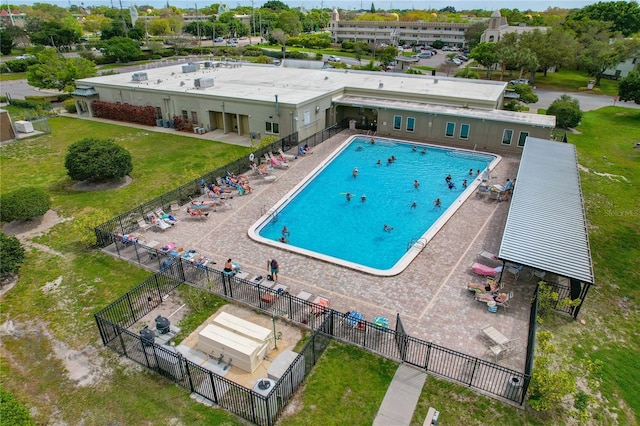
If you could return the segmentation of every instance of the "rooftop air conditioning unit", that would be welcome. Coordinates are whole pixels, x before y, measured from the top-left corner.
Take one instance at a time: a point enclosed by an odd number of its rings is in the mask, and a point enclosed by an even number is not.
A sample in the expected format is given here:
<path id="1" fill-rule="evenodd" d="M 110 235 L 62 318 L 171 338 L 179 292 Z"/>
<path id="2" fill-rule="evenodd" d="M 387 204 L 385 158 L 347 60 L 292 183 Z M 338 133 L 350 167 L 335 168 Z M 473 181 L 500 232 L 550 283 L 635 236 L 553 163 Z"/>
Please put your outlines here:
<path id="1" fill-rule="evenodd" d="M 194 79 L 194 86 L 197 88 L 202 89 L 214 86 L 214 82 L 213 78 L 209 77 L 204 77 L 206 78 L 200 78 Z"/>
<path id="2" fill-rule="evenodd" d="M 148 76 L 146 72 L 137 72 L 132 74 L 132 81 L 137 82 L 146 81 L 148 80 Z"/>
<path id="3" fill-rule="evenodd" d="M 183 65 L 182 68 L 182 72 L 185 73 L 194 72 L 197 70 L 196 65 L 195 63 L 190 63 L 186 65 Z"/>

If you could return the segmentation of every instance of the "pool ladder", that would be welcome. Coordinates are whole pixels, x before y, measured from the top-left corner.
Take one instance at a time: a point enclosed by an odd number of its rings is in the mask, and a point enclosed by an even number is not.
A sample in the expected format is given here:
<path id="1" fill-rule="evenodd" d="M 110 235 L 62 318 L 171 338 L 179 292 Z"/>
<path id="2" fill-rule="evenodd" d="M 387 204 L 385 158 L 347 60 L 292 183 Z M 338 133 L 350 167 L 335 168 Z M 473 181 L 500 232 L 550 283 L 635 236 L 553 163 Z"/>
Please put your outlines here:
<path id="1" fill-rule="evenodd" d="M 277 223 L 278 221 L 278 214 L 277 210 L 270 211 L 267 205 L 263 205 L 260 210 L 261 214 L 261 216 L 268 215 L 268 221 L 273 223 Z"/>
<path id="2" fill-rule="evenodd" d="M 409 251 L 412 247 L 416 246 L 419 250 L 423 250 L 426 246 L 428 242 L 425 238 L 412 238 L 409 242 L 407 246 L 407 251 Z"/>

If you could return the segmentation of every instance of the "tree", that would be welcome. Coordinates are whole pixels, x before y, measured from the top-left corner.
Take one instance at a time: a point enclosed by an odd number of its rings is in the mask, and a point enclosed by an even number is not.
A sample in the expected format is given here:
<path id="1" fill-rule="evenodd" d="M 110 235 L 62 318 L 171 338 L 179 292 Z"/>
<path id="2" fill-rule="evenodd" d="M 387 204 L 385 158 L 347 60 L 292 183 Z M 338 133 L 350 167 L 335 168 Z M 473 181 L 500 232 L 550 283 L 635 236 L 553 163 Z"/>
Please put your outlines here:
<path id="1" fill-rule="evenodd" d="M 482 42 L 477 45 L 469 54 L 469 58 L 475 59 L 477 62 L 484 66 L 487 70 L 487 77 L 490 78 L 491 72 L 492 67 L 497 63 L 498 59 L 498 46 L 494 43 Z"/>
<path id="2" fill-rule="evenodd" d="M 396 47 L 392 46 L 388 46 L 377 50 L 376 53 L 377 59 L 383 67 L 389 66 L 395 59 L 396 55 L 397 55 L 397 51 Z"/>
<path id="3" fill-rule="evenodd" d="M 640 104 L 640 72 L 635 71 L 628 74 L 628 76 L 620 80 L 618 89 L 619 99 L 622 101 L 626 101 L 633 100 L 636 104 Z"/>
<path id="4" fill-rule="evenodd" d="M 300 20 L 299 12 L 295 10 L 287 10 L 280 13 L 278 19 L 276 26 L 280 29 L 284 31 L 288 35 L 294 37 L 301 33 L 302 29 L 302 24 Z"/>
<path id="5" fill-rule="evenodd" d="M 626 38 L 634 34 L 640 32 L 640 7 L 636 1 L 608 1 L 606 2 L 599 2 L 575 11 L 569 14 L 565 20 L 569 23 L 576 21 L 591 20 L 609 22 L 611 31 L 622 33 Z"/>
<path id="6" fill-rule="evenodd" d="M 374 14 L 376 13 L 376 9 L 373 2 L 372 2 L 370 10 L 370 13 Z"/>
<path id="7" fill-rule="evenodd" d="M 50 199 L 48 193 L 39 188 L 31 187 L 23 187 L 2 195 L 0 198 L 1 203 L 0 208 L 0 218 L 2 221 L 9 222 L 16 220 L 29 220 L 43 215 L 50 209 Z"/>
<path id="8" fill-rule="evenodd" d="M 32 43 L 45 46 L 51 46 L 57 49 L 62 50 L 69 48 L 73 44 L 77 43 L 80 39 L 81 33 L 76 27 L 71 27 L 63 25 L 63 23 L 56 21 L 49 21 L 42 23 L 38 31 L 30 34 L 30 36 Z"/>
<path id="9" fill-rule="evenodd" d="M 0 257 L 2 260 L 0 263 L 0 277 L 5 277 L 3 276 L 18 274 L 20 267 L 24 260 L 25 251 L 18 239 L 13 236 L 8 236 L 1 232 L 0 233 Z"/>
<path id="10" fill-rule="evenodd" d="M 141 49 L 138 43 L 130 38 L 120 37 L 115 37 L 108 40 L 104 43 L 104 49 L 103 54 L 109 61 L 116 62 L 127 62 L 138 59 L 141 54 Z"/>
<path id="11" fill-rule="evenodd" d="M 543 71 L 545 77 L 549 69 L 554 67 L 558 70 L 573 65 L 577 59 L 576 53 L 579 49 L 579 44 L 573 35 L 564 30 L 562 27 L 557 26 L 548 29 L 543 35 L 543 42 L 534 48 L 539 62 L 539 66 Z"/>
<path id="12" fill-rule="evenodd" d="M 562 128 L 572 128 L 577 126 L 580 122 L 582 115 L 578 100 L 569 96 L 569 95 L 564 94 L 552 102 L 546 112 L 547 115 L 552 115 L 556 116 L 556 126 Z"/>
<path id="13" fill-rule="evenodd" d="M 530 103 L 534 103 L 538 102 L 539 98 L 538 97 L 533 90 L 532 86 L 528 84 L 518 84 L 513 87 L 515 92 L 519 95 L 519 101 L 525 103 L 529 104 Z"/>
<path id="14" fill-rule="evenodd" d="M 161 18 L 151 20 L 148 24 L 148 31 L 150 35 L 157 36 L 161 36 L 170 34 L 171 30 L 169 24 L 169 20 Z M 188 30 L 187 28 L 187 32 L 192 33 Z M 192 23 L 195 24 L 197 23 Z"/>
<path id="15" fill-rule="evenodd" d="M 111 139 L 85 138 L 71 145 L 65 158 L 65 166 L 71 179 L 78 181 L 90 181 L 97 182 L 115 180 L 121 179 L 132 171 L 133 167 L 130 153 L 125 149 L 118 145 Z"/>
<path id="16" fill-rule="evenodd" d="M 457 72 L 454 76 L 455 77 L 470 79 L 478 79 L 479 77 L 478 73 L 475 71 L 471 70 L 470 66 L 467 65 L 461 70 Z"/>
<path id="17" fill-rule="evenodd" d="M 548 411 L 554 408 L 569 394 L 575 391 L 576 385 L 575 379 L 569 372 L 563 371 L 552 371 L 553 362 L 550 356 L 556 352 L 555 346 L 550 343 L 553 336 L 549 331 L 539 331 L 536 336 L 538 343 L 536 348 L 537 356 L 536 356 L 529 389 L 528 401 L 530 406 L 537 411 Z"/>
<path id="18" fill-rule="evenodd" d="M 485 20 L 480 22 L 475 22 L 470 26 L 466 28 L 464 32 L 465 38 L 466 44 L 467 42 L 469 48 L 472 49 L 480 43 L 481 36 L 488 27 L 488 24 Z"/>
<path id="19" fill-rule="evenodd" d="M 289 9 L 289 6 L 282 2 L 278 0 L 270 0 L 263 4 L 262 8 L 266 9 L 270 9 L 276 12 L 278 12 Z"/>
<path id="20" fill-rule="evenodd" d="M 75 80 L 89 77 L 93 77 L 97 75 L 97 70 L 95 64 L 91 61 L 81 57 L 77 58 L 66 58 L 52 49 L 48 49 L 38 54 L 40 63 L 30 66 L 27 71 L 27 80 L 30 85 L 40 88 L 55 89 L 66 92 L 72 92 L 75 88 Z"/>
<path id="21" fill-rule="evenodd" d="M 14 46 L 13 38 L 7 30 L 3 29 L 0 32 L 0 53 L 3 55 L 10 55 L 11 51 Z"/>
<path id="22" fill-rule="evenodd" d="M 107 28 L 111 25 L 111 19 L 103 15 L 97 14 L 90 14 L 83 18 L 82 23 L 83 29 L 88 32 L 92 33 L 96 33 L 103 30 Z"/>
<path id="23" fill-rule="evenodd" d="M 639 47 L 639 40 L 616 38 L 606 30 L 599 30 L 595 28 L 582 34 L 579 40 L 582 47 L 580 53 L 578 61 L 581 67 L 585 69 L 591 75 L 595 77 L 595 84 L 599 85 L 602 77 L 606 70 L 632 57 Z"/>

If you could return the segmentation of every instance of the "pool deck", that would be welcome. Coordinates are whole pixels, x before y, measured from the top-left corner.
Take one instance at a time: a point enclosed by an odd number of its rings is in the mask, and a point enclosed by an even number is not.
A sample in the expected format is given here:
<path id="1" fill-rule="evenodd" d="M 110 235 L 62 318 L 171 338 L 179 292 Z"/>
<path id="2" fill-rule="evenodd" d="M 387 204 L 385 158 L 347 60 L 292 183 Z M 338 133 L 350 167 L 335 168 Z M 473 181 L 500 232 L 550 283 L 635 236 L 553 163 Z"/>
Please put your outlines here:
<path id="1" fill-rule="evenodd" d="M 313 294 L 328 297 L 332 308 L 342 312 L 356 310 L 363 313 L 366 320 L 372 321 L 375 316 L 388 317 L 391 328 L 395 327 L 396 312 L 400 314 L 406 330 L 411 335 L 466 354 L 491 360 L 486 354 L 487 346 L 481 339 L 480 328 L 491 324 L 509 339 L 517 339 L 517 351 L 509 357 L 498 362 L 502 365 L 520 371 L 524 370 L 530 303 L 536 280 L 528 280 L 529 274 L 523 273 L 516 284 L 512 275 L 504 273 L 504 292 L 514 291 L 514 297 L 507 311 L 500 307 L 496 313 L 489 312 L 485 303 L 475 301 L 473 294 L 466 289 L 466 282 L 481 282 L 485 281 L 470 272 L 470 266 L 482 250 L 497 253 L 510 204 L 472 194 L 410 265 L 401 274 L 391 277 L 374 276 L 259 243 L 250 239 L 246 231 L 268 209 L 299 182 L 350 135 L 345 131 L 314 148 L 313 153 L 292 161 L 288 170 L 276 170 L 277 180 L 269 183 L 249 173 L 254 192 L 231 200 L 233 208 L 225 212 L 212 213 L 207 221 L 184 220 L 163 233 L 147 231 L 146 239 L 194 249 L 216 261 L 220 270 L 226 258 L 231 258 L 250 274 L 267 276 L 267 260 L 275 257 L 280 263 L 279 282 L 289 286 L 289 292 L 294 295 L 303 290 Z M 502 154 L 502 160 L 492 173 L 492 183 L 504 184 L 507 178 L 515 179 L 520 157 Z M 313 216 L 309 215 L 309 226 L 313 226 Z"/>

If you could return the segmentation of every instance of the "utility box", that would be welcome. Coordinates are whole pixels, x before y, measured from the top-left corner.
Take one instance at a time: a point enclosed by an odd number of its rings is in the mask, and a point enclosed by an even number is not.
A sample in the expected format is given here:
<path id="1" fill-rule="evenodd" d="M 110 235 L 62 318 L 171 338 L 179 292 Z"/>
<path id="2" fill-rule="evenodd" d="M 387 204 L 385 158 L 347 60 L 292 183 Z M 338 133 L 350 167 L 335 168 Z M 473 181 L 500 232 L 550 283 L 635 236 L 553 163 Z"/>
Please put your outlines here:
<path id="1" fill-rule="evenodd" d="M 148 74 L 145 72 L 137 72 L 132 74 L 132 81 L 137 82 L 147 81 L 148 79 Z"/>
<path id="2" fill-rule="evenodd" d="M 31 122 L 27 121 L 20 120 L 14 122 L 14 126 L 17 132 L 22 133 L 30 133 L 34 132 L 33 124 Z"/>
<path id="3" fill-rule="evenodd" d="M 203 77 L 205 78 L 200 78 L 194 79 L 194 86 L 199 89 L 202 89 L 215 86 L 214 85 L 214 79 L 210 77 Z"/>

